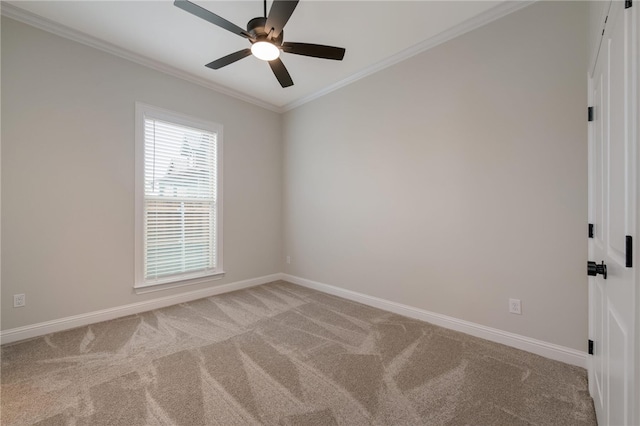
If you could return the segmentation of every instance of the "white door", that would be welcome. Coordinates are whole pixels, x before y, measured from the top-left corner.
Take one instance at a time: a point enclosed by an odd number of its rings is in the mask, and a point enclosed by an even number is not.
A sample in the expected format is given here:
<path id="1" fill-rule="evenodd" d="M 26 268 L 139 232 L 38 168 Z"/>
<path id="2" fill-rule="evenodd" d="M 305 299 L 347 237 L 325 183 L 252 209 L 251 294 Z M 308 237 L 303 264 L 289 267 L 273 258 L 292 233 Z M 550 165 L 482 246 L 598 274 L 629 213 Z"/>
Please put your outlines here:
<path id="1" fill-rule="evenodd" d="M 594 341 L 594 351 L 589 368 L 590 391 L 595 404 L 599 425 L 631 425 L 640 420 L 633 417 L 639 398 L 635 394 L 634 349 L 636 297 L 634 285 L 637 265 L 628 266 L 627 254 L 629 237 L 636 238 L 636 188 L 637 182 L 635 156 L 637 141 L 636 90 L 637 66 L 635 20 L 631 8 L 625 9 L 625 1 L 613 1 L 610 6 L 600 49 L 590 84 L 590 100 L 593 107 L 593 119 L 590 130 L 589 199 L 590 223 L 594 224 L 594 234 L 589 245 L 589 260 L 606 264 L 607 276 L 600 274 L 589 279 L 590 307 L 590 339 Z"/>

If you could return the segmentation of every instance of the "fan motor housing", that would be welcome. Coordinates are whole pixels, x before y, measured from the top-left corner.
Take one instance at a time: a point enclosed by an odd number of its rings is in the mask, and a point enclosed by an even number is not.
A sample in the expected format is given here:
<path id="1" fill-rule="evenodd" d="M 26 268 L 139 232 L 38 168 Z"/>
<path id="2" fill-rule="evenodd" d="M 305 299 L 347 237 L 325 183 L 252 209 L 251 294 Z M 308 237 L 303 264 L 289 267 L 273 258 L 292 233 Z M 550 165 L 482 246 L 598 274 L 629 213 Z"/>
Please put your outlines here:
<path id="1" fill-rule="evenodd" d="M 265 27 L 267 18 L 263 17 L 257 17 L 250 20 L 247 24 L 247 32 L 251 35 L 254 40 L 251 40 L 252 43 L 259 41 L 269 41 L 274 44 L 278 46 L 282 45 L 284 31 L 281 31 L 278 37 L 269 39 L 268 38 L 269 33 L 267 32 Z"/>

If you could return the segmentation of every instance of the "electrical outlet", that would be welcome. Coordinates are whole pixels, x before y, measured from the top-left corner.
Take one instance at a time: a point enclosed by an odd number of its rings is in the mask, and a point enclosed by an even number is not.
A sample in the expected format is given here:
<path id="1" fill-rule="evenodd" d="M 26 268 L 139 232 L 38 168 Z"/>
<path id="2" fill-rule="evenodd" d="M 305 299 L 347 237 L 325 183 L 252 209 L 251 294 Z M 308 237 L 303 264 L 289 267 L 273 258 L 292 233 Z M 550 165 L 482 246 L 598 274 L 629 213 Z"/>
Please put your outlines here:
<path id="1" fill-rule="evenodd" d="M 289 264 L 291 263 L 291 256 L 287 255 L 289 256 L 286 256 L 286 263 Z"/>
<path id="2" fill-rule="evenodd" d="M 509 299 L 509 312 L 515 314 L 521 315 L 522 314 L 521 305 L 521 301 L 518 299 Z"/>
<path id="3" fill-rule="evenodd" d="M 19 307 L 24 307 L 26 304 L 26 295 L 24 294 L 18 294 L 14 295 L 14 308 Z"/>

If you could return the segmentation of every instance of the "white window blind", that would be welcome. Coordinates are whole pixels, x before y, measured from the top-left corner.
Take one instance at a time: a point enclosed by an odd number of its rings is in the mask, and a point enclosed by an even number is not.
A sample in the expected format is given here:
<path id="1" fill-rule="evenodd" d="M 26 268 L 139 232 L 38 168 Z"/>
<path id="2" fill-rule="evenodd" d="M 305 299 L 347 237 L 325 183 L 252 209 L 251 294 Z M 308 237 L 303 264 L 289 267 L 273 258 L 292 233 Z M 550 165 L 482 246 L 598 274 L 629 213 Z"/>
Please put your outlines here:
<path id="1" fill-rule="evenodd" d="M 175 123 L 168 119 L 161 119 L 146 111 L 144 118 L 144 196 L 142 220 L 143 228 L 142 244 L 143 254 L 143 282 L 140 286 L 160 284 L 208 275 L 218 272 L 217 232 L 218 172 L 218 132 Z"/>

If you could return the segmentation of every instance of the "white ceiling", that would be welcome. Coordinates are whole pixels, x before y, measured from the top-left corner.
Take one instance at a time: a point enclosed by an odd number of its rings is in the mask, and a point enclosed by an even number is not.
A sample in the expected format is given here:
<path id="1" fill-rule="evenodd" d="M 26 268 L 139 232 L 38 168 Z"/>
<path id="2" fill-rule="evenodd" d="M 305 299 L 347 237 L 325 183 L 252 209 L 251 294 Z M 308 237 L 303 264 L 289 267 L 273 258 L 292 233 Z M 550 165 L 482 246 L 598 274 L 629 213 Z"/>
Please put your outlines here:
<path id="1" fill-rule="evenodd" d="M 203 66 L 213 60 L 250 46 L 247 40 L 175 7 L 172 1 L 148 1 L 19 1 L 3 2 L 3 14 L 78 39 L 103 41 L 112 51 L 155 64 L 161 69 L 177 71 L 183 76 L 276 110 L 286 109 L 412 54 L 451 36 L 498 17 L 519 6 L 508 6 L 503 0 L 489 1 L 357 1 L 301 0 L 285 28 L 285 40 L 330 45 L 347 48 L 343 62 L 327 60 L 284 53 L 281 57 L 293 78 L 294 86 L 282 89 L 267 64 L 251 56 L 219 70 L 212 70 Z M 244 28 L 249 19 L 263 14 L 263 2 L 254 0 L 218 1 L 194 0 L 197 4 Z"/>

